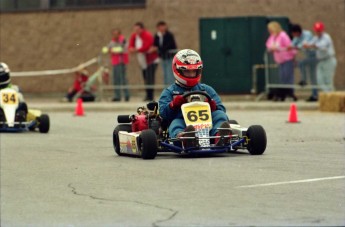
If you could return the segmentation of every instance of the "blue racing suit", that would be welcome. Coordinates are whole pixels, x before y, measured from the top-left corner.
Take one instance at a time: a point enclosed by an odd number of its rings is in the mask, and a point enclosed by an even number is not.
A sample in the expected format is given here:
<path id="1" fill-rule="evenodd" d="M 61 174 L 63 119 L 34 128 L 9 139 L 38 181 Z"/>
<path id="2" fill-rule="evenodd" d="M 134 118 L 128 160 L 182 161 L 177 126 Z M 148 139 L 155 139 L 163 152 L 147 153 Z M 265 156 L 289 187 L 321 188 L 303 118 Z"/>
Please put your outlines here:
<path id="1" fill-rule="evenodd" d="M 161 117 L 166 121 L 171 122 L 168 130 L 171 138 L 176 138 L 177 134 L 183 131 L 186 127 L 183 117 L 182 112 L 180 108 L 178 110 L 174 110 L 169 107 L 170 102 L 172 101 L 175 95 L 182 95 L 186 92 L 195 91 L 204 91 L 208 93 L 212 99 L 216 102 L 217 106 L 217 110 L 212 112 L 212 118 L 213 126 L 210 131 L 210 135 L 216 135 L 218 129 L 223 122 L 228 121 L 228 117 L 226 113 L 226 110 L 222 103 L 220 98 L 216 92 L 213 88 L 205 84 L 201 84 L 199 83 L 190 89 L 184 88 L 175 83 L 164 89 L 160 97 L 159 102 L 159 112 Z"/>

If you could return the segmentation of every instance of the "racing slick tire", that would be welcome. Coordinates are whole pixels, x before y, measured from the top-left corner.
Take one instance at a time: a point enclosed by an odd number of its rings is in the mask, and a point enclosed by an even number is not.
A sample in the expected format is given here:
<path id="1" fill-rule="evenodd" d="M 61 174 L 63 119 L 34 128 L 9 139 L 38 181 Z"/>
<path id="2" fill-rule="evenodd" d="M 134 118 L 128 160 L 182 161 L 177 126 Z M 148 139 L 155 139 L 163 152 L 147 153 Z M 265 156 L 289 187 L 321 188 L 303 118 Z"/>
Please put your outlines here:
<path id="1" fill-rule="evenodd" d="M 118 135 L 119 131 L 124 131 L 131 132 L 132 130 L 131 124 L 120 124 L 116 126 L 113 132 L 113 145 L 115 153 L 120 156 L 125 155 L 122 153 L 120 153 L 119 136 Z"/>
<path id="2" fill-rule="evenodd" d="M 253 125 L 249 127 L 246 134 L 249 140 L 248 144 L 247 145 L 247 149 L 251 155 L 262 155 L 266 149 L 267 141 L 266 133 L 263 127 L 259 125 Z"/>
<path id="3" fill-rule="evenodd" d="M 141 151 L 141 157 L 144 159 L 153 159 L 156 157 L 158 148 L 157 140 L 157 136 L 154 130 L 150 129 L 146 129 L 148 130 L 143 130 L 140 134 L 139 138 L 138 139 L 138 146 Z"/>
<path id="4" fill-rule="evenodd" d="M 38 124 L 39 132 L 42 133 L 47 133 L 49 131 L 50 125 L 50 120 L 48 115 L 44 114 L 43 114 L 38 118 L 39 126 Z"/>
<path id="5" fill-rule="evenodd" d="M 236 125 L 240 124 L 235 120 L 229 120 L 229 122 L 228 120 L 229 124 L 238 124 Z"/>

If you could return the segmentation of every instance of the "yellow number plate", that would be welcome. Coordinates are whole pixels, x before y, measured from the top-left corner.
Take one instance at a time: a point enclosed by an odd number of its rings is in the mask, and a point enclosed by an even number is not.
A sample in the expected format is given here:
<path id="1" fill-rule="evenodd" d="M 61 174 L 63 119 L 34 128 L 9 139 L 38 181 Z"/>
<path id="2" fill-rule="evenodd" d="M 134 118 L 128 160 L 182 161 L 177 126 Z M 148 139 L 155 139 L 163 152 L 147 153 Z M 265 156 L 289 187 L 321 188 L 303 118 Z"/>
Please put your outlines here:
<path id="1" fill-rule="evenodd" d="M 4 93 L 2 93 L 2 102 L 3 104 L 14 105 L 18 103 L 18 98 L 16 93 L 8 92 Z"/>
<path id="2" fill-rule="evenodd" d="M 182 110 L 184 117 L 184 118 L 186 125 L 207 125 L 212 124 L 212 118 L 210 108 L 208 105 L 192 105 L 190 106 L 184 106 Z"/>

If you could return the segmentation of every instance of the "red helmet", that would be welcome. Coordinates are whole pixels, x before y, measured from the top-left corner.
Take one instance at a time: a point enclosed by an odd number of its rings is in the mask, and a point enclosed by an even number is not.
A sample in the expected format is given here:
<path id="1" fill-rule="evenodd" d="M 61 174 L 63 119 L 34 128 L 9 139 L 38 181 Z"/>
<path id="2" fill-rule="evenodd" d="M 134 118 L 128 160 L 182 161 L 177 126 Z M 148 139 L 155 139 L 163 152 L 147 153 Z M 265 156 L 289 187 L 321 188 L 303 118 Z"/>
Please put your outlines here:
<path id="1" fill-rule="evenodd" d="M 314 25 L 314 31 L 317 32 L 323 32 L 324 30 L 324 24 L 321 22 L 315 22 Z"/>
<path id="2" fill-rule="evenodd" d="M 199 83 L 201 76 L 203 65 L 201 58 L 197 52 L 193 50 L 189 49 L 183 49 L 185 50 L 181 50 L 174 56 L 172 64 L 172 68 L 174 75 L 174 76 L 178 83 L 185 87 L 192 87 Z M 196 76 L 194 77 L 188 77 L 184 76 L 184 71 L 186 71 L 187 70 L 196 70 Z"/>

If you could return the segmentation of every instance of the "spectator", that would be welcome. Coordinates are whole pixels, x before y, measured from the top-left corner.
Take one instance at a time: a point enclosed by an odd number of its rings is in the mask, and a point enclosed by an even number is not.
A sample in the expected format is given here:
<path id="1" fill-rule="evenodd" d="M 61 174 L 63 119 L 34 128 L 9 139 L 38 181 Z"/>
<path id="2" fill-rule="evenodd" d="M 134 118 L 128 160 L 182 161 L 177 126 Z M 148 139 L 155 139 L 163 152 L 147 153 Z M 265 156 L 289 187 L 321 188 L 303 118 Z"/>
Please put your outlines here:
<path id="1" fill-rule="evenodd" d="M 304 45 L 305 48 L 316 49 L 317 65 L 316 73 L 317 77 L 317 82 L 320 87 L 322 91 L 327 92 L 334 90 L 333 80 L 336 68 L 337 62 L 335 55 L 335 51 L 332 39 L 329 34 L 324 31 L 326 26 L 321 22 L 316 22 L 314 25 L 314 29 L 315 35 L 311 42 Z M 316 96 L 312 101 L 317 101 L 318 97 Z"/>
<path id="2" fill-rule="evenodd" d="M 174 78 L 173 73 L 171 67 L 174 55 L 176 54 L 177 50 L 177 48 L 174 36 L 168 29 L 168 28 L 167 24 L 163 21 L 161 21 L 156 24 L 157 32 L 154 38 L 154 46 L 151 50 L 158 50 L 158 52 L 159 56 L 162 61 L 162 65 L 164 77 L 164 82 L 167 86 L 174 83 Z"/>
<path id="3" fill-rule="evenodd" d="M 159 59 L 158 60 L 158 55 L 156 51 L 149 52 L 149 51 L 153 45 L 154 40 L 152 34 L 144 28 L 143 22 L 136 22 L 133 29 L 134 31 L 130 38 L 129 43 L 129 53 L 136 53 L 137 55 L 138 62 L 142 70 L 142 73 L 146 87 L 146 96 L 144 101 L 149 101 L 154 100 L 154 91 L 153 86 L 155 82 L 155 73 Z"/>
<path id="4" fill-rule="evenodd" d="M 88 80 L 89 73 L 88 72 L 86 69 L 81 69 L 75 73 L 75 77 L 74 81 L 73 86 L 69 88 L 67 93 L 65 97 L 64 97 L 62 101 L 65 101 L 72 102 L 74 97 L 77 95 L 77 96 L 82 98 L 84 102 L 85 101 L 94 101 L 95 97 L 94 96 L 91 92 L 85 91 L 84 92 L 84 88 Z"/>
<path id="5" fill-rule="evenodd" d="M 124 37 L 121 33 L 121 29 L 113 29 L 112 34 L 112 39 L 108 45 L 107 48 L 110 53 L 111 57 L 111 61 L 113 69 L 113 85 L 116 86 L 127 86 L 128 84 L 126 76 L 126 65 L 129 63 L 127 49 L 126 45 L 126 41 Z M 114 98 L 111 100 L 116 102 L 121 101 L 121 90 L 123 90 L 125 101 L 128 102 L 130 98 L 130 94 L 128 90 L 128 88 L 124 88 L 120 89 L 115 87 L 114 92 Z"/>
<path id="6" fill-rule="evenodd" d="M 268 24 L 268 30 L 270 34 L 269 38 L 266 42 L 266 46 L 269 52 L 272 52 L 275 61 L 278 65 L 280 83 L 283 85 L 294 85 L 294 59 L 297 52 L 293 49 L 291 49 L 292 44 L 289 37 L 278 22 L 273 21 Z M 297 101 L 297 97 L 294 94 L 294 90 L 290 88 L 281 88 L 277 90 L 277 97 L 273 100 L 278 101 L 284 101 L 287 95 L 288 96 L 292 97 L 294 101 Z"/>
<path id="7" fill-rule="evenodd" d="M 316 76 L 316 65 L 317 63 L 316 58 L 316 54 L 315 50 L 311 49 L 307 49 L 303 48 L 303 45 L 311 41 L 313 37 L 313 35 L 311 31 L 306 30 L 302 30 L 301 26 L 297 24 L 296 24 L 292 26 L 291 30 L 293 38 L 292 43 L 293 47 L 297 49 L 298 50 L 302 50 L 304 55 L 304 58 L 298 62 L 298 65 L 300 69 L 301 75 L 301 81 L 298 83 L 302 86 L 306 85 L 307 83 L 307 72 L 309 72 L 309 76 L 310 82 L 313 86 L 317 85 Z M 316 99 L 317 97 L 317 88 L 313 88 L 311 96 L 306 100 L 308 101 L 312 101 Z"/>

